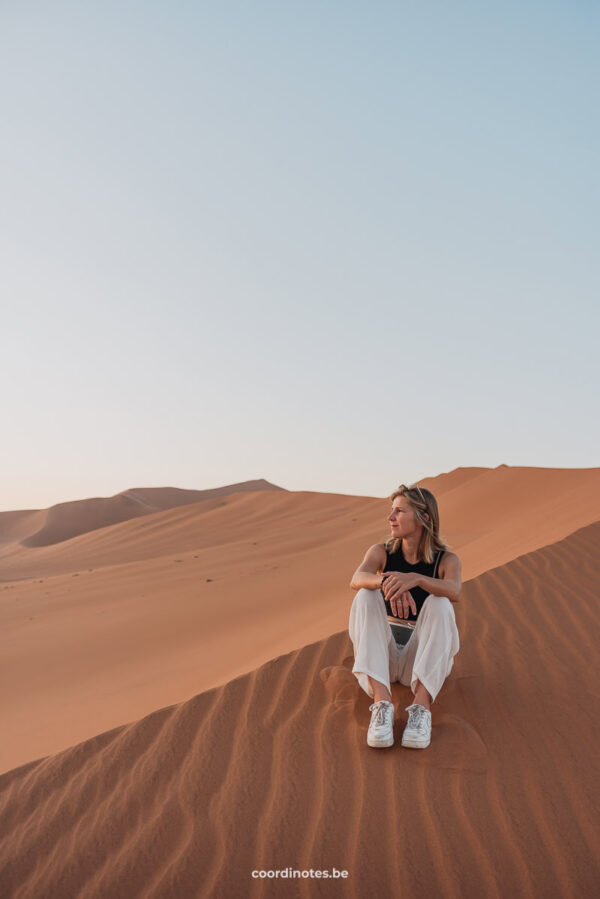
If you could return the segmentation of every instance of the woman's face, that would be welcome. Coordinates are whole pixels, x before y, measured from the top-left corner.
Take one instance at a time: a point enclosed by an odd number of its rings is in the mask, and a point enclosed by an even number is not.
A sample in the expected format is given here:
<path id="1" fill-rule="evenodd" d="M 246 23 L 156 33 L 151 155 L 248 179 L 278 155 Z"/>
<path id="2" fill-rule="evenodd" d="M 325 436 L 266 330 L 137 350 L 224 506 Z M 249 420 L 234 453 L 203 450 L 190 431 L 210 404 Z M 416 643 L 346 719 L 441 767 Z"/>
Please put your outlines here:
<path id="1" fill-rule="evenodd" d="M 404 496 L 400 496 L 395 498 L 392 505 L 392 510 L 388 518 L 391 530 L 391 536 L 395 538 L 400 538 L 407 537 L 418 532 L 422 529 L 422 525 L 416 521 L 413 509 L 408 499 Z"/>

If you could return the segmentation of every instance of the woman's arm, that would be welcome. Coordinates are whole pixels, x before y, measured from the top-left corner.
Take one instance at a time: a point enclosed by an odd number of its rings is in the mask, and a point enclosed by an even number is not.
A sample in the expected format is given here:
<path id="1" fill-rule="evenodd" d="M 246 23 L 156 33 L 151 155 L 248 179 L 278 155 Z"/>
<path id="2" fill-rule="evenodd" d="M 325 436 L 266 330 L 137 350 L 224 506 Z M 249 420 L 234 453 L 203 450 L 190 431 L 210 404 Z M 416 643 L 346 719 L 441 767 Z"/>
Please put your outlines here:
<path id="1" fill-rule="evenodd" d="M 461 562 L 458 556 L 453 553 L 446 552 L 443 561 L 443 578 L 433 578 L 422 575 L 418 575 L 418 586 L 430 593 L 436 596 L 446 596 L 452 603 L 456 603 L 460 601 L 461 591 L 462 585 Z"/>
<path id="2" fill-rule="evenodd" d="M 381 573 L 386 563 L 386 553 L 382 544 L 376 544 L 369 548 L 363 560 L 353 575 L 350 585 L 351 589 L 358 590 L 362 588 L 373 589 L 378 589 L 381 584 Z"/>

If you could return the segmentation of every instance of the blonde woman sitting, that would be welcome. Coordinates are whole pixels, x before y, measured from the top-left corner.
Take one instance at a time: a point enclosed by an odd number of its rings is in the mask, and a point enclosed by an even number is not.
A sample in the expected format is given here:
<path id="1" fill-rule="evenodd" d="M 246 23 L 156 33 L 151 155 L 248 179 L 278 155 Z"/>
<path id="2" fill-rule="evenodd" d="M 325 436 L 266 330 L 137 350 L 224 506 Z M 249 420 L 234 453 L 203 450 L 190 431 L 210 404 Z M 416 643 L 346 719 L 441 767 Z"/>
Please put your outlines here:
<path id="1" fill-rule="evenodd" d="M 369 708 L 372 714 L 367 736 L 368 746 L 388 747 L 393 745 L 394 709 L 390 688 L 392 681 L 411 687 L 415 701 L 405 709 L 409 714 L 402 738 L 402 747 L 425 748 L 430 744 L 432 724 L 431 706 L 453 666 L 453 658 L 460 646 L 453 605 L 461 599 L 461 560 L 440 540 L 438 504 L 434 496 L 427 488 L 401 486 L 391 495 L 392 508 L 388 519 L 392 533 L 388 541 L 371 546 L 352 578 L 350 587 L 357 591 L 350 611 L 349 632 L 353 644 L 355 661 L 352 669 L 361 687 L 374 701 Z M 388 617 L 416 624 L 405 646 L 397 646 Z"/>

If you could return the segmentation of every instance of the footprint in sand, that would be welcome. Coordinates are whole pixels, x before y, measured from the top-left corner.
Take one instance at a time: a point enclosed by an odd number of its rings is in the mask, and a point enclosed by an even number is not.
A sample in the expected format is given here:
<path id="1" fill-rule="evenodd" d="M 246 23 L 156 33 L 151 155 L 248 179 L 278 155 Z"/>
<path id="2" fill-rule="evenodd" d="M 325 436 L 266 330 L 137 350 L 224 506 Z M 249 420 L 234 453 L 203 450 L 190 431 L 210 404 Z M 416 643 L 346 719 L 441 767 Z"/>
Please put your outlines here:
<path id="1" fill-rule="evenodd" d="M 321 669 L 319 675 L 324 685 L 325 691 L 329 700 L 336 708 L 349 707 L 353 707 L 359 698 L 358 683 L 355 676 L 345 666 L 331 666 Z"/>

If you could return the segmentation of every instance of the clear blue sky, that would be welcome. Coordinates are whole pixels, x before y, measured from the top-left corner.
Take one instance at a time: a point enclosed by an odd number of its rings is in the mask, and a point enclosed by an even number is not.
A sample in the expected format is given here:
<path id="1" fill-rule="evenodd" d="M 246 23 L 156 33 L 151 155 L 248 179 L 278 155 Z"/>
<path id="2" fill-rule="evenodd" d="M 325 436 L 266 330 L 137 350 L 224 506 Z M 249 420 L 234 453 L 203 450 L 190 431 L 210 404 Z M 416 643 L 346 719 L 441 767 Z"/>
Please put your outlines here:
<path id="1" fill-rule="evenodd" d="M 0 65 L 3 85 L 1 145 L 2 421 L 1 509 L 29 508 L 141 486 L 170 485 L 202 489 L 261 476 L 290 489 L 385 495 L 399 484 L 467 465 L 587 466 L 597 465 L 599 124 L 597 118 L 599 5 L 591 2 L 263 2 L 54 2 L 4 3 L 0 12 Z"/>

